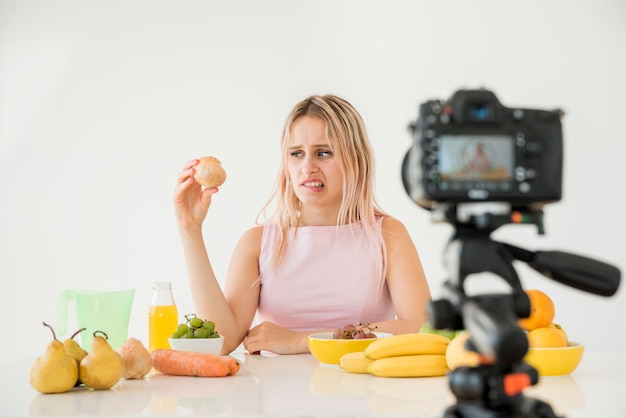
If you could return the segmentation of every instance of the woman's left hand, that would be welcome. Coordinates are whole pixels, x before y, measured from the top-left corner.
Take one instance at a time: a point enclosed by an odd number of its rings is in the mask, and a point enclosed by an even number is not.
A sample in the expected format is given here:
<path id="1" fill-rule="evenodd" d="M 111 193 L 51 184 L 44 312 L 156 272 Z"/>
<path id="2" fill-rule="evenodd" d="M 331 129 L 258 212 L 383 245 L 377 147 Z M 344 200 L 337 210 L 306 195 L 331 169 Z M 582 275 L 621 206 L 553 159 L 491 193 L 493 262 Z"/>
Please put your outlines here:
<path id="1" fill-rule="evenodd" d="M 251 354 L 258 353 L 262 351 L 269 351 L 278 354 L 286 354 L 309 353 L 306 337 L 309 333 L 289 330 L 281 327 L 271 322 L 265 321 L 250 329 L 246 337 L 243 342 L 245 349 Z"/>

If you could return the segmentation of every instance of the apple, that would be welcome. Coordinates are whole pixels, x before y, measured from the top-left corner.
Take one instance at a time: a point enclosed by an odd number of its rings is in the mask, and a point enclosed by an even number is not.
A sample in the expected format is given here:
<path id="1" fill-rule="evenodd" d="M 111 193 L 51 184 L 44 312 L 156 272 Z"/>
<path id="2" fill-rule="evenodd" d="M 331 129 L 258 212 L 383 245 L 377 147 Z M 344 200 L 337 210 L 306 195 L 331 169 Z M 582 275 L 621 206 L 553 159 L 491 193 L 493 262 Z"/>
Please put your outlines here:
<path id="1" fill-rule="evenodd" d="M 436 329 L 430 326 L 429 322 L 425 322 L 421 327 L 419 331 L 421 333 L 428 333 L 441 335 L 452 340 L 454 338 L 461 332 L 459 331 L 445 329 L 443 330 Z"/>

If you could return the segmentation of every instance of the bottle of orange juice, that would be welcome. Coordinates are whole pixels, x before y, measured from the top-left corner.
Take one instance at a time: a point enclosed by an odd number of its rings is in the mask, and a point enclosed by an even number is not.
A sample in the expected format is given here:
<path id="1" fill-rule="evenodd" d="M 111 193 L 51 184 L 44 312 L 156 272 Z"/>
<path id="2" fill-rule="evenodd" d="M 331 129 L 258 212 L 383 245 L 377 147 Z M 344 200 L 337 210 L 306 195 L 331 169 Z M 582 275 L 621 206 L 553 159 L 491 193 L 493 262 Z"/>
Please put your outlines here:
<path id="1" fill-rule="evenodd" d="M 153 292 L 148 316 L 149 320 L 149 352 L 161 348 L 170 348 L 168 339 L 174 332 L 178 325 L 178 313 L 172 291 L 172 286 L 171 282 L 156 282 L 152 284 Z"/>

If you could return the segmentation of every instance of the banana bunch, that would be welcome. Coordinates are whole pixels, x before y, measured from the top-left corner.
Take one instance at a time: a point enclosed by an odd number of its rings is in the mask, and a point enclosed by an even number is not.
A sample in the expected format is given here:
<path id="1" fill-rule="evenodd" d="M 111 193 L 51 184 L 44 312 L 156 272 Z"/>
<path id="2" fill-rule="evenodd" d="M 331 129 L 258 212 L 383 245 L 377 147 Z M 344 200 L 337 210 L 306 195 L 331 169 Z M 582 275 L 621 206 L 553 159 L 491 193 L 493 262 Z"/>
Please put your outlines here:
<path id="1" fill-rule="evenodd" d="M 409 334 L 399 334 L 374 341 L 361 352 L 348 353 L 341 357 L 339 363 L 340 368 L 350 373 L 367 373 L 382 377 L 417 377 L 444 376 L 448 371 L 445 353 L 450 340 L 444 336 L 428 333 L 411 333 Z"/>

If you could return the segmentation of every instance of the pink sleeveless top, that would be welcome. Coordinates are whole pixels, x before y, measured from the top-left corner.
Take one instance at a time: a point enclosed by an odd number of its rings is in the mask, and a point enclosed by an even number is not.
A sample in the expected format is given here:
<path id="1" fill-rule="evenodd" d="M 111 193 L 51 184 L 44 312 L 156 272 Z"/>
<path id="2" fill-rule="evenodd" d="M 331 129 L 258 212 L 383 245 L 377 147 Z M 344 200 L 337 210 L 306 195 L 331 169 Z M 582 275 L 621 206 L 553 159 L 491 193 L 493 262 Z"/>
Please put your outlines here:
<path id="1" fill-rule="evenodd" d="M 283 260 L 274 271 L 270 271 L 269 266 L 274 245 L 279 237 L 279 227 L 275 224 L 266 224 L 263 229 L 259 266 L 263 273 L 257 319 L 261 321 L 269 321 L 285 328 L 300 331 L 338 328 L 348 324 L 371 323 L 395 318 L 395 312 L 386 283 L 379 295 L 379 274 L 377 270 L 374 254 L 382 252 L 381 244 L 374 244 L 360 223 L 336 226 L 312 226 L 298 227 L 294 238 L 289 240 Z M 382 217 L 378 222 L 378 228 L 382 223 Z"/>

